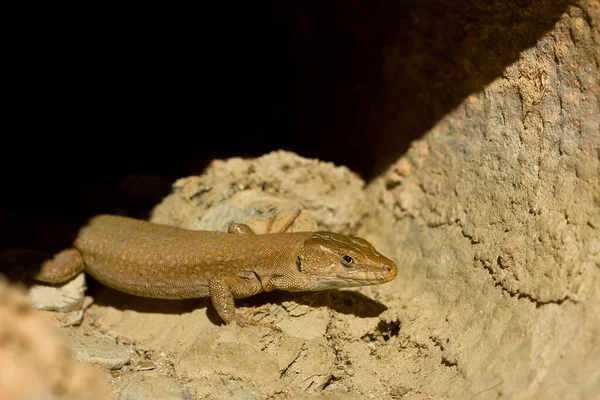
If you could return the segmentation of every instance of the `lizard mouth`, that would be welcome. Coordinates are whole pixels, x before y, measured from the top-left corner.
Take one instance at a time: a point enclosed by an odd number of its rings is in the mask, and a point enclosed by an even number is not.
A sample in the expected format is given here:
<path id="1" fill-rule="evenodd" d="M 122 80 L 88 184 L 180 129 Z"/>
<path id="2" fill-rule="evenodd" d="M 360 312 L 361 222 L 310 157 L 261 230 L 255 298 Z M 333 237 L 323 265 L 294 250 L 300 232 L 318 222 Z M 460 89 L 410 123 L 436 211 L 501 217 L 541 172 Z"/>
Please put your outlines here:
<path id="1" fill-rule="evenodd" d="M 344 277 L 338 276 L 331 276 L 329 277 L 319 276 L 318 289 L 328 289 L 363 286 L 382 284 L 393 280 L 397 274 L 397 270 L 393 269 L 392 271 L 386 273 L 378 272 L 360 272 L 351 277 L 345 276 Z"/>
<path id="2" fill-rule="evenodd" d="M 350 281 L 359 281 L 356 283 L 367 282 L 364 284 L 380 284 L 388 282 L 394 279 L 397 275 L 397 271 L 394 267 L 394 269 L 384 273 L 377 272 L 373 273 L 374 272 L 368 272 L 364 273 L 365 277 L 360 277 L 357 279 L 353 279 Z"/>

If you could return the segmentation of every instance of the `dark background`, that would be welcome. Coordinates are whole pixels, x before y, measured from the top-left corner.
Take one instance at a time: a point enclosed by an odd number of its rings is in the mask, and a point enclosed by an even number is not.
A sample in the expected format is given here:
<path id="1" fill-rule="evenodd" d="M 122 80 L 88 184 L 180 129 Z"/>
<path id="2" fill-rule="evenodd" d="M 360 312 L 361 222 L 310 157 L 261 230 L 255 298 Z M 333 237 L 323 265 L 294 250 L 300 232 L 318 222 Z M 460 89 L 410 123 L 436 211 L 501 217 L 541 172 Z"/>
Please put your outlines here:
<path id="1" fill-rule="evenodd" d="M 480 90 L 552 26 L 566 7 L 566 2 L 520 0 L 490 5 L 485 1 L 354 1 L 318 2 L 231 2 L 205 5 L 196 11 L 182 12 L 180 21 L 145 15 L 144 10 L 121 17 L 121 10 L 82 12 L 75 19 L 54 10 L 52 16 L 26 11 L 12 28 L 2 55 L 10 71 L 4 73 L 6 107 L 1 111 L 2 125 L 0 155 L 3 187 L 0 208 L 3 247 L 19 245 L 41 232 L 46 239 L 96 213 L 121 211 L 140 218 L 168 192 L 170 182 L 179 177 L 200 173 L 211 159 L 234 156 L 255 157 L 280 148 L 350 167 L 368 181 L 391 165 L 411 144 L 472 92 Z"/>

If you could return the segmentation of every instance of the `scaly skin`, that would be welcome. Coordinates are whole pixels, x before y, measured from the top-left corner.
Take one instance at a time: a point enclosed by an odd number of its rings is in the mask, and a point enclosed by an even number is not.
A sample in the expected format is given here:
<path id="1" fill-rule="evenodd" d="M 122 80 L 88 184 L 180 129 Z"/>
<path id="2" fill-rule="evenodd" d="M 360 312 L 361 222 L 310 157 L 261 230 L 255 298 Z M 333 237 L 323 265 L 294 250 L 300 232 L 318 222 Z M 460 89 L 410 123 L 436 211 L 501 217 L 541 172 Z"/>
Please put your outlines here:
<path id="1" fill-rule="evenodd" d="M 264 291 L 279 289 L 294 292 L 379 284 L 391 281 L 398 274 L 395 263 L 381 254 L 369 243 L 363 239 L 325 232 L 273 233 L 256 235 L 246 225 L 233 224 L 229 233 L 190 230 L 117 216 L 102 215 L 92 219 L 88 225 L 81 229 L 74 243 L 74 248 L 62 252 L 53 260 L 45 263 L 35 279 L 52 283 L 64 282 L 84 269 L 99 282 L 114 289 L 138 296 L 171 299 L 210 297 L 220 317 L 227 323 L 234 321 L 250 323 L 235 312 L 234 299 L 248 297 Z"/>

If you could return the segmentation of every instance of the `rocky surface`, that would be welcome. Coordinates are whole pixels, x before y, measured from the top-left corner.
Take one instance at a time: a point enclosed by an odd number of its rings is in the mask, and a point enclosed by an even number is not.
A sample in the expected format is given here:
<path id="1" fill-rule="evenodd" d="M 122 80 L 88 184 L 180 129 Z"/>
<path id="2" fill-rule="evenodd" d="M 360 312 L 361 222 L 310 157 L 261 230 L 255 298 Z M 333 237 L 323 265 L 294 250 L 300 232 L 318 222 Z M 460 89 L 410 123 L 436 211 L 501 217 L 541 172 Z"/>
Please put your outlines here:
<path id="1" fill-rule="evenodd" d="M 546 381 L 566 373 L 578 382 L 583 398 L 596 390 L 594 334 L 598 333 L 598 237 L 594 233 L 594 208 L 568 210 L 574 223 L 561 229 L 553 266 L 557 282 L 546 289 L 548 275 L 526 271 L 538 262 L 551 262 L 546 253 L 536 253 L 540 240 L 527 247 L 524 232 L 539 232 L 536 237 L 556 237 L 556 232 L 542 218 L 564 216 L 554 195 L 546 198 L 539 191 L 541 214 L 520 214 L 511 208 L 520 209 L 510 191 L 498 191 L 492 204 L 488 198 L 492 192 L 474 188 L 463 201 L 457 188 L 466 186 L 479 175 L 467 173 L 468 158 L 453 159 L 458 168 L 445 169 L 446 178 L 427 179 L 436 169 L 436 140 L 416 142 L 408 155 L 365 190 L 363 182 L 345 168 L 302 158 L 289 152 L 276 152 L 257 159 L 214 162 L 202 176 L 180 179 L 172 192 L 154 211 L 154 221 L 192 228 L 225 229 L 231 221 L 246 222 L 260 233 L 274 216 L 276 230 L 299 208 L 304 210 L 292 230 L 336 228 L 366 237 L 399 264 L 399 276 L 388 284 L 349 290 L 308 293 L 274 292 L 236 301 L 241 312 L 258 308 L 254 319 L 281 327 L 282 332 L 260 327 L 223 326 L 207 299 L 167 301 L 134 297 L 105 288 L 98 292 L 81 326 L 62 331 L 76 360 L 101 365 L 112 373 L 109 380 L 114 395 L 121 399 L 150 398 L 284 398 L 313 394 L 422 398 L 435 395 L 453 398 L 501 391 L 507 395 L 544 393 Z M 520 286 L 503 285 L 495 269 L 519 277 Z M 312 182 L 301 190 L 293 193 L 294 179 Z M 333 186 L 343 195 L 339 204 L 336 197 L 323 197 Z M 446 191 L 456 198 L 451 202 L 440 202 L 438 198 Z M 573 375 L 568 366 L 576 361 L 581 374 Z M 484 181 L 495 186 L 499 177 Z M 449 120 L 439 128 L 452 129 Z M 567 384 L 559 394 L 573 390 Z M 473 159 L 482 157 L 472 150 Z M 497 218 L 504 223 L 489 223 Z"/>
<path id="2" fill-rule="evenodd" d="M 431 43 L 401 37 L 382 49 L 384 78 L 369 107 L 380 107 L 366 118 L 382 135 L 363 149 L 388 169 L 367 184 L 347 168 L 281 151 L 255 159 L 215 160 L 201 175 L 182 178 L 152 214 L 152 221 L 193 229 L 225 230 L 231 222 L 244 222 L 260 233 L 274 217 L 276 231 L 299 209 L 303 210 L 291 231 L 322 229 L 364 237 L 399 264 L 398 278 L 388 284 L 348 290 L 293 294 L 276 291 L 236 302 L 241 312 L 255 310 L 254 319 L 281 327 L 281 332 L 259 327 L 222 326 L 208 300 L 164 301 L 137 298 L 101 288 L 78 327 L 61 328 L 77 357 L 103 365 L 98 376 L 73 366 L 66 349 L 45 325 L 34 321 L 23 301 L 1 296 L 0 337 L 8 338 L 0 350 L 11 367 L 0 372 L 0 387 L 58 396 L 105 395 L 107 389 L 97 382 L 107 378 L 116 398 L 355 398 L 486 398 L 595 399 L 600 393 L 600 205 L 600 161 L 599 2 L 586 0 L 577 3 L 473 1 L 444 20 L 459 28 L 446 33 L 433 11 L 415 6 L 408 21 L 417 28 L 456 35 L 458 45 L 453 53 L 433 60 L 417 53 L 404 59 L 402 48 L 426 49 Z M 401 155 L 372 149 L 394 143 L 404 130 L 423 128 L 422 118 L 436 116 L 435 123 Z M 407 80 L 429 89 L 409 98 L 397 75 L 404 64 L 414 73 Z M 418 112 L 404 106 L 415 97 L 420 105 L 433 105 Z M 462 97 L 444 88 L 445 81 L 461 88 Z M 422 66 L 446 66 L 429 81 L 431 70 Z M 447 51 L 440 39 L 431 57 Z M 89 305 L 78 295 L 74 305 Z"/>

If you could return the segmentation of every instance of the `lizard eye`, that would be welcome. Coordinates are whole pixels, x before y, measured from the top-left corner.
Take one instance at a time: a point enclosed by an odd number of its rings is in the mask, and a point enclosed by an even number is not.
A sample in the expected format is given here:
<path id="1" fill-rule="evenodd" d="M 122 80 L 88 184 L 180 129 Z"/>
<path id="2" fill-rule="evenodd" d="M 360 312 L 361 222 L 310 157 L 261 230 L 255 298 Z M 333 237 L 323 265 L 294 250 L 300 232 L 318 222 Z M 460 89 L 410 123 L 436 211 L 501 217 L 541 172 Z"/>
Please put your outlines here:
<path id="1" fill-rule="evenodd" d="M 351 267 L 353 263 L 354 265 L 354 260 L 351 256 L 345 255 L 342 258 L 342 264 L 346 267 Z"/>

